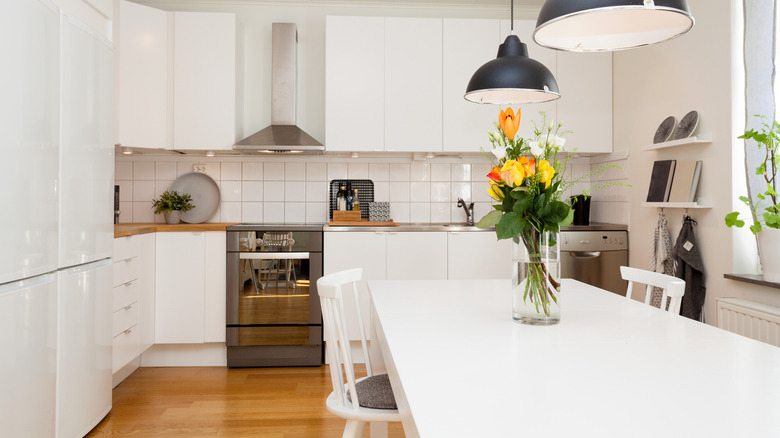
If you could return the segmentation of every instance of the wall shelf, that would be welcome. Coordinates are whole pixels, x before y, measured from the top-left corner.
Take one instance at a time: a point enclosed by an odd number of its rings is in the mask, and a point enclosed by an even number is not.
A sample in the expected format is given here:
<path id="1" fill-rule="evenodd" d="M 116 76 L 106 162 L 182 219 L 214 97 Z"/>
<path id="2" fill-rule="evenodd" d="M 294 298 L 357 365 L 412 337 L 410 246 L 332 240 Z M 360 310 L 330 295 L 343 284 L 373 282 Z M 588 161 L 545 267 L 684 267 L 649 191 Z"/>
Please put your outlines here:
<path id="1" fill-rule="evenodd" d="M 644 207 L 669 208 L 688 209 L 710 209 L 713 207 L 706 205 L 699 204 L 696 202 L 643 202 L 642 205 Z"/>
<path id="2" fill-rule="evenodd" d="M 672 147 L 689 145 L 694 144 L 708 144 L 712 142 L 712 140 L 698 136 L 694 136 L 692 137 L 670 141 L 652 144 L 651 145 L 643 146 L 641 149 L 645 151 L 654 150 Z"/>

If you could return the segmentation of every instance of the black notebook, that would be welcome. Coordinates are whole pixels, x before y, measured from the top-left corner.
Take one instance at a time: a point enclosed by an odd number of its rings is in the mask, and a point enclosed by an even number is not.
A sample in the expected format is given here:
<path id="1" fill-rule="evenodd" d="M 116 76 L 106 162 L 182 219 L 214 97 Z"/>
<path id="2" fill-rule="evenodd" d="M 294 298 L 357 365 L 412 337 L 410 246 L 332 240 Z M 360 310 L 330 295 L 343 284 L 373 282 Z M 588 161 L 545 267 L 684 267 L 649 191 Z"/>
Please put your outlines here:
<path id="1" fill-rule="evenodd" d="M 655 161 L 652 172 L 648 191 L 647 202 L 668 202 L 674 175 L 676 160 L 661 160 L 659 161 Z"/>

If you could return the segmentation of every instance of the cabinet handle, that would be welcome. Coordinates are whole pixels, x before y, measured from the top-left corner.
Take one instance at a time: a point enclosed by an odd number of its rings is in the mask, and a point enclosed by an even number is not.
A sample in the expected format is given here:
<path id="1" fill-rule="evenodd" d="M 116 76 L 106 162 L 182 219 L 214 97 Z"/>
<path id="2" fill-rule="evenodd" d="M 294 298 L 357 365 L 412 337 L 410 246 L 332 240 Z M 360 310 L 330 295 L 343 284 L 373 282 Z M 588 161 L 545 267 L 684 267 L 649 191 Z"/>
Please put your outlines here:
<path id="1" fill-rule="evenodd" d="M 125 286 L 126 286 L 126 287 L 131 285 L 133 281 L 132 280 L 127 282 L 123 285 Z"/>
<path id="2" fill-rule="evenodd" d="M 131 333 L 132 332 L 132 328 L 125 330 L 123 333 L 126 335 Z"/>
<path id="3" fill-rule="evenodd" d="M 132 259 L 133 258 L 129 258 L 124 260 L 126 262 L 124 263 L 129 263 Z"/>
<path id="4" fill-rule="evenodd" d="M 132 308 L 132 304 L 126 306 L 125 305 L 124 310 L 130 310 Z"/>

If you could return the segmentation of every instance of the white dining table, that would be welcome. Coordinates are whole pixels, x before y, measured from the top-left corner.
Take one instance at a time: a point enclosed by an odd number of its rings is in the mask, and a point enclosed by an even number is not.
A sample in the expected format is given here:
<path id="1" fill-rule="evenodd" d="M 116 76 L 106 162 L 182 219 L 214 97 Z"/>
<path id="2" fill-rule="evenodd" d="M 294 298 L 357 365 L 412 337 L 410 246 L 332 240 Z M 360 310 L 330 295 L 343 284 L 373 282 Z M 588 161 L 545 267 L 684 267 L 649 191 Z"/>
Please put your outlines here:
<path id="1" fill-rule="evenodd" d="M 453 281 L 368 281 L 372 302 L 372 351 L 375 367 L 388 372 L 401 415 L 406 437 L 457 438 L 542 436 L 547 437 L 780 437 L 780 348 L 742 337 L 567 278 L 562 282 L 560 323 L 549 327 L 517 324 L 511 318 L 511 283 L 507 280 Z"/>

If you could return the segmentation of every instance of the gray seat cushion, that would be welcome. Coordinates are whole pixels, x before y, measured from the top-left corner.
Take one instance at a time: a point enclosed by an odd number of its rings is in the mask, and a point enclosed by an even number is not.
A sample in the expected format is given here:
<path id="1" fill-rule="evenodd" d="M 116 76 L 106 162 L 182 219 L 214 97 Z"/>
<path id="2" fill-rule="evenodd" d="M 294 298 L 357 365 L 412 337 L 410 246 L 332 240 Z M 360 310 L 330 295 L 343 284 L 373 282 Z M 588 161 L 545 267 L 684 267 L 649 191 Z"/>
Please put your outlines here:
<path id="1" fill-rule="evenodd" d="M 367 408 L 382 409 L 397 409 L 397 406 L 390 383 L 389 378 L 387 374 L 382 374 L 369 377 L 356 383 L 356 389 L 358 397 L 359 406 Z M 348 391 L 347 397 L 351 402 L 351 398 Z"/>

